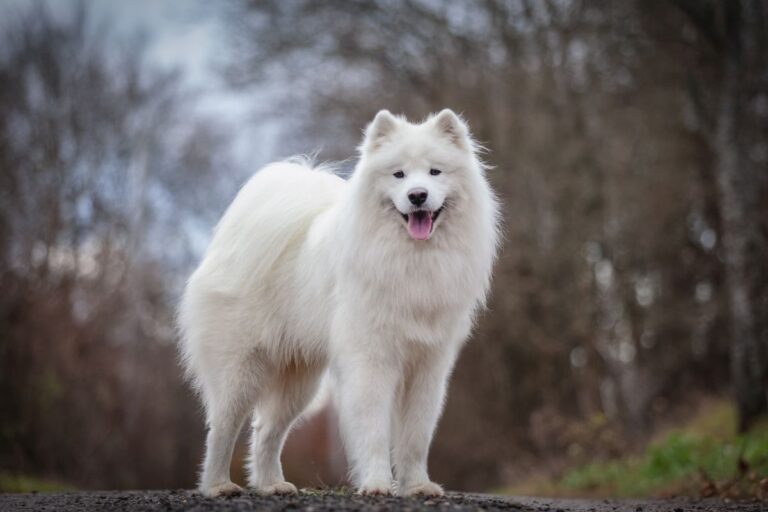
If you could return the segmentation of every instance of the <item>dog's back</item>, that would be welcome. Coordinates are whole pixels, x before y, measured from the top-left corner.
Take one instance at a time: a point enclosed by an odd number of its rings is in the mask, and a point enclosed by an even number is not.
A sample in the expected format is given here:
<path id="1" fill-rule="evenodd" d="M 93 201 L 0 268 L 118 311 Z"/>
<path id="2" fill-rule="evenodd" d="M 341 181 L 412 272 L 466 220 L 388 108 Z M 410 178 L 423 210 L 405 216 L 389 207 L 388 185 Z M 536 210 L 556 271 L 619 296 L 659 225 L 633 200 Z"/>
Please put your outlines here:
<path id="1" fill-rule="evenodd" d="M 266 167 L 254 175 L 240 191 L 215 229 L 213 238 L 202 262 L 189 280 L 180 306 L 179 323 L 182 334 L 182 354 L 188 371 L 197 378 L 213 352 L 246 350 L 261 338 L 271 342 L 264 350 L 280 352 L 292 349 L 289 343 L 275 344 L 293 335 L 285 330 L 289 324 L 294 331 L 302 325 L 296 301 L 312 290 L 301 280 L 301 269 L 297 262 L 306 243 L 308 234 L 318 216 L 332 208 L 346 184 L 343 179 L 321 169 L 314 169 L 304 162 L 277 162 Z M 218 347 L 203 347 L 214 342 Z M 242 337 L 247 333 L 251 335 L 247 341 Z"/>

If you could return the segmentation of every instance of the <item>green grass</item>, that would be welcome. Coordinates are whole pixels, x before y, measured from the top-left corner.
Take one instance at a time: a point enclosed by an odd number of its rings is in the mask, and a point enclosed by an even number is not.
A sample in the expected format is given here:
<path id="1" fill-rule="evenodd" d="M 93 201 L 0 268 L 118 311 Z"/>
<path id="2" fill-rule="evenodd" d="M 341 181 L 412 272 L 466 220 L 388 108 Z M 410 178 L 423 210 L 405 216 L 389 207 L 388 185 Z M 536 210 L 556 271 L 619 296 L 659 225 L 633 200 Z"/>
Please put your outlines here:
<path id="1" fill-rule="evenodd" d="M 643 452 L 616 460 L 596 462 L 572 469 L 557 481 L 538 480 L 516 486 L 510 490 L 520 493 L 585 496 L 612 496 L 625 497 L 656 496 L 673 494 L 694 495 L 708 492 L 716 494 L 761 495 L 760 481 L 768 476 L 768 422 L 758 425 L 746 434 L 737 435 L 735 413 L 730 405 L 718 404 L 709 408 L 686 425 L 670 431 L 649 444 Z"/>
<path id="2" fill-rule="evenodd" d="M 0 472 L 0 492 L 5 493 L 20 493 L 37 491 L 40 492 L 49 492 L 73 490 L 73 487 L 54 481 L 41 479 L 25 475 L 13 474 Z"/>

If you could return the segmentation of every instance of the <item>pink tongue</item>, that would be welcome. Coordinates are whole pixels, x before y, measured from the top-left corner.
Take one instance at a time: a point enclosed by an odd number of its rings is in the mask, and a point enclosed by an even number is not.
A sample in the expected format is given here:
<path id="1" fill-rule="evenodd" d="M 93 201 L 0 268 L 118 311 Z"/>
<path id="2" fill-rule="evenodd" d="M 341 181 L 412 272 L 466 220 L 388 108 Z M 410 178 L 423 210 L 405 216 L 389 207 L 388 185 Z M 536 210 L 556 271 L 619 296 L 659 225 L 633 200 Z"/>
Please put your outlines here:
<path id="1" fill-rule="evenodd" d="M 408 216 L 408 225 L 407 227 L 409 235 L 416 240 L 426 240 L 430 234 L 432 226 L 432 216 L 427 212 L 422 213 L 413 213 Z"/>

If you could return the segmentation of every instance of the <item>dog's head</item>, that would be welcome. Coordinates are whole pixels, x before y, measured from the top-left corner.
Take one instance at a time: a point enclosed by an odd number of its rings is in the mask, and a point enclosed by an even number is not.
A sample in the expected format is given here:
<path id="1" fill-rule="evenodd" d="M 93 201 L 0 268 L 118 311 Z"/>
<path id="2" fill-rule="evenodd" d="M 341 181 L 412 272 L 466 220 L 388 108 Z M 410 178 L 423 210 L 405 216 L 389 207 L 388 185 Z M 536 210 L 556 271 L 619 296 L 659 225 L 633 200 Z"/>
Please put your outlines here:
<path id="1" fill-rule="evenodd" d="M 364 174 L 366 188 L 373 193 L 380 204 L 393 221 L 401 223 L 410 237 L 415 240 L 428 240 L 444 220 L 462 203 L 468 192 L 468 183 L 474 179 L 479 179 L 480 165 L 475 153 L 475 147 L 465 123 L 452 110 L 446 109 L 419 124 L 414 124 L 385 110 L 379 112 L 366 130 L 364 139 L 360 148 L 361 158 L 360 172 Z"/>

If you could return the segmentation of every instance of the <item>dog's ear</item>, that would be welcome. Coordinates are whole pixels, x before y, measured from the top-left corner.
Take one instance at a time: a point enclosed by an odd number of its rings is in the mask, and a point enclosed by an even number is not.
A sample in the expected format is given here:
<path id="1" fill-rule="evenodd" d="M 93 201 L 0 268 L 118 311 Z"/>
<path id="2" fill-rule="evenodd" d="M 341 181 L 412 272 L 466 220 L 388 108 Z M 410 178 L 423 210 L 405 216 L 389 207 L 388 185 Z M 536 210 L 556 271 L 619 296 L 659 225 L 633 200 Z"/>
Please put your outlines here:
<path id="1" fill-rule="evenodd" d="M 464 121 L 450 109 L 444 109 L 434 117 L 434 124 L 439 133 L 445 137 L 461 149 L 470 150 L 471 146 L 468 127 Z"/>
<path id="2" fill-rule="evenodd" d="M 362 145 L 363 151 L 371 151 L 380 147 L 387 138 L 397 127 L 399 122 L 397 118 L 387 110 L 385 109 L 379 111 L 373 120 L 368 126 L 365 131 L 364 141 Z"/>

